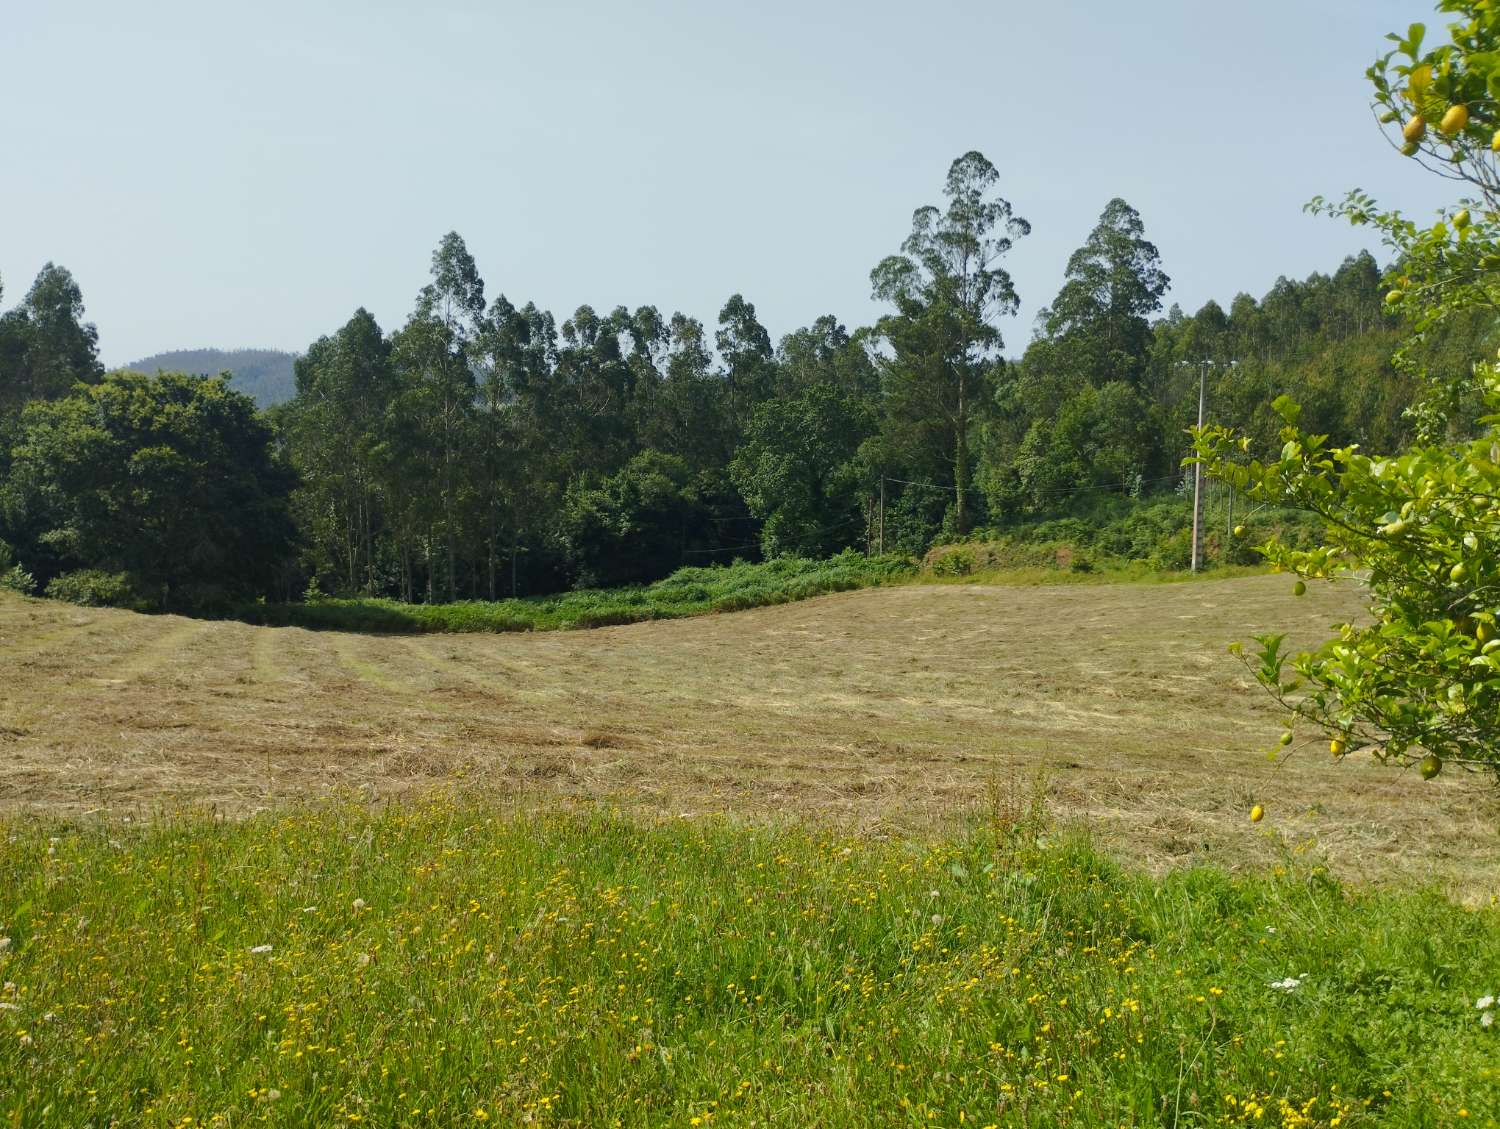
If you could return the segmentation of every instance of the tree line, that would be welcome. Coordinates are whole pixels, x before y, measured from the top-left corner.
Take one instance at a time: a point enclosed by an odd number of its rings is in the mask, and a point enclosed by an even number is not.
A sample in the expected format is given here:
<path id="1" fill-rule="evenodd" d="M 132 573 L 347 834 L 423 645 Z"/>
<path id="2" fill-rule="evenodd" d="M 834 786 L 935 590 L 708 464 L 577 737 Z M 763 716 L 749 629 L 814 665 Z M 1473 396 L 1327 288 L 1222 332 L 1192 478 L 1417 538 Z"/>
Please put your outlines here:
<path id="1" fill-rule="evenodd" d="M 1261 438 L 1277 429 L 1265 406 L 1285 391 L 1304 404 L 1304 421 L 1341 442 L 1391 450 L 1406 441 L 1417 368 L 1467 365 L 1489 330 L 1480 320 L 1453 330 L 1403 370 L 1389 361 L 1403 328 L 1382 303 L 1381 269 L 1368 253 L 1302 281 L 1280 279 L 1260 301 L 1241 293 L 1226 311 L 1212 300 L 1191 316 L 1163 305 L 1170 283 L 1138 213 L 1122 199 L 1109 201 L 1019 358 L 1007 358 L 1003 329 L 1021 302 L 1005 256 L 1031 227 L 997 191 L 997 170 L 974 151 L 952 163 L 939 205 L 917 209 L 907 241 L 871 271 L 872 292 L 887 308 L 875 324 L 851 330 L 830 313 L 774 342 L 747 298 L 731 295 L 711 327 L 681 312 L 582 305 L 566 318 L 488 290 L 461 236 L 443 237 L 409 317 L 390 332 L 363 308 L 296 359 L 294 397 L 264 413 L 219 379 L 103 372 L 76 281 L 49 263 L 20 304 L 0 316 L 0 566 L 12 583 L 79 598 L 173 607 L 325 591 L 435 602 L 647 582 L 682 566 L 778 555 L 825 556 L 849 547 L 919 554 L 933 542 L 1069 514 L 1099 496 L 1151 499 L 1179 489 L 1202 376 L 1215 420 Z"/>

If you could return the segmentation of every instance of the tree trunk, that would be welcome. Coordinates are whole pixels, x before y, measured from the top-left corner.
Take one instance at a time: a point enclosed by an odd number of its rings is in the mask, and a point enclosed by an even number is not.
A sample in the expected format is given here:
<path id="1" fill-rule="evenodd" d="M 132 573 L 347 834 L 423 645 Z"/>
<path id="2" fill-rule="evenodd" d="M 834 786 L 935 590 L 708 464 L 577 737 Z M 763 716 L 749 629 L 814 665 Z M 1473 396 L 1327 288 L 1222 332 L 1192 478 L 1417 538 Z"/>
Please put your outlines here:
<path id="1" fill-rule="evenodd" d="M 966 390 L 961 380 L 958 395 L 958 407 L 956 421 L 954 464 L 954 480 L 956 499 L 955 521 L 958 534 L 963 535 L 969 531 L 968 494 L 969 462 L 967 425 L 967 403 Z"/>

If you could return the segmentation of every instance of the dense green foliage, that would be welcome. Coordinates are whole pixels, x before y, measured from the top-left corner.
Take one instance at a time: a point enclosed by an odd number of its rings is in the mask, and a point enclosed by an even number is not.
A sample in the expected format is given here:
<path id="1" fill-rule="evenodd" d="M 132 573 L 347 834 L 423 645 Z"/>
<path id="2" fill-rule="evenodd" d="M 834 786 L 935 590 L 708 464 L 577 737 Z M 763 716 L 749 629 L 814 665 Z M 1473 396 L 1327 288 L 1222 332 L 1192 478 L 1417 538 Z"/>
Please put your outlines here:
<path id="1" fill-rule="evenodd" d="M 1113 495 L 1101 495 L 1075 514 L 979 529 L 962 541 L 935 545 L 928 555 L 930 569 L 940 575 L 958 575 L 1039 567 L 1061 568 L 1076 573 L 1129 571 L 1171 573 L 1188 569 L 1191 551 L 1191 498 L 1163 497 L 1139 501 Z M 1204 562 L 1213 567 L 1260 565 L 1264 560 L 1254 547 L 1274 536 L 1300 549 L 1323 545 L 1323 524 L 1304 510 L 1260 507 L 1252 510 L 1224 489 L 1211 491 L 1205 504 Z"/>
<path id="2" fill-rule="evenodd" d="M 1355 571 L 1367 575 L 1371 601 L 1368 623 L 1344 625 L 1319 650 L 1288 656 L 1278 635 L 1261 636 L 1253 669 L 1268 689 L 1294 713 L 1327 729 L 1336 757 L 1362 748 L 1399 763 L 1419 759 L 1424 776 L 1434 776 L 1448 759 L 1500 771 L 1500 556 L 1500 369 L 1488 359 L 1460 368 L 1431 368 L 1428 345 L 1500 309 L 1500 109 L 1500 15 L 1489 2 L 1445 0 L 1441 9 L 1458 15 L 1449 43 L 1424 52 L 1425 28 L 1414 24 L 1369 71 L 1384 121 L 1403 132 L 1404 152 L 1420 160 L 1440 160 L 1442 172 L 1479 191 L 1479 198 L 1462 199 L 1434 225 L 1416 224 L 1356 190 L 1340 206 L 1312 205 L 1381 230 L 1397 257 L 1386 302 L 1407 312 L 1414 334 L 1399 359 L 1421 382 L 1423 393 L 1412 414 L 1419 425 L 1415 443 L 1383 456 L 1330 434 L 1291 396 L 1278 401 L 1280 449 L 1254 459 L 1255 439 L 1222 426 L 1206 429 L 1197 444 L 1209 468 L 1257 501 L 1298 506 L 1325 519 L 1327 544 L 1307 549 L 1272 539 L 1261 550 L 1276 566 L 1311 579 Z"/>
<path id="3" fill-rule="evenodd" d="M 1310 1127 L 1495 1125 L 1500 1096 L 1496 1030 L 1475 1002 L 1496 993 L 1500 918 L 1417 893 L 1351 893 L 1304 864 L 1265 878 L 1194 869 L 1159 880 L 1125 871 L 1024 814 L 942 842 L 884 841 L 675 818 L 654 826 L 601 816 L 517 817 L 435 803 L 377 813 L 327 806 L 227 823 L 194 818 L 141 825 L 9 823 L 0 842 L 0 981 L 0 1119 L 39 1129 L 90 1124 L 653 1125 L 1174 1125 Z"/>
<path id="4" fill-rule="evenodd" d="M 67 393 L 75 382 L 97 379 L 103 372 L 97 360 L 97 332 L 91 324 L 82 323 L 83 303 L 80 288 L 67 270 L 50 263 L 44 265 L 22 303 L 0 315 L 0 422 L 31 400 L 53 398 Z"/>
<path id="5" fill-rule="evenodd" d="M 295 395 L 294 354 L 277 350 L 248 348 L 228 350 L 209 349 L 174 350 L 139 359 L 123 366 L 129 370 L 150 373 L 162 371 L 212 376 L 229 373 L 231 388 L 249 395 L 262 410 L 284 402 Z"/>
<path id="6" fill-rule="evenodd" d="M 1421 385 L 1389 360 L 1407 326 L 1383 301 L 1379 267 L 1367 253 L 1344 262 L 1334 274 L 1280 281 L 1262 298 L 1160 312 L 1170 283 L 1142 219 L 1126 201 L 1111 199 L 1019 358 L 1006 359 L 1002 325 L 1020 304 L 1017 285 L 1003 264 L 1029 226 L 1000 195 L 997 170 L 976 151 L 954 161 L 944 187 L 944 205 L 918 208 L 900 252 L 881 260 L 870 275 L 873 291 L 888 311 L 872 326 L 851 332 L 831 314 L 774 342 L 743 295 L 731 295 L 711 328 L 680 312 L 582 306 L 562 320 L 530 303 L 490 296 L 465 242 L 454 232 L 442 238 L 410 317 L 392 333 L 362 309 L 295 360 L 295 394 L 270 410 L 275 451 L 249 490 L 276 509 L 291 468 L 294 545 L 236 576 L 216 575 L 215 552 L 192 552 L 184 559 L 143 524 L 138 545 L 84 539 L 69 520 L 42 516 L 37 492 L 10 468 L 30 425 L 48 418 L 60 451 L 61 428 L 84 425 L 76 409 L 67 423 L 45 413 L 23 426 L 24 404 L 73 398 L 75 385 L 100 381 L 92 328 L 66 271 L 49 266 L 18 308 L 0 317 L 0 539 L 9 547 L 11 584 L 101 600 L 114 590 L 159 604 L 161 578 L 143 575 L 154 553 L 178 556 L 170 584 L 178 592 L 390 598 L 425 605 L 648 583 L 686 566 L 789 555 L 827 557 L 845 549 L 922 556 L 936 540 L 1027 537 L 1024 530 L 1050 521 L 1072 521 L 1075 532 L 1060 540 L 1087 547 L 1096 534 L 1111 542 L 1103 555 L 1166 566 L 1187 556 L 1187 520 L 1179 498 L 1200 377 L 1207 385 L 1210 419 L 1265 442 L 1278 426 L 1267 409 L 1277 394 L 1291 392 L 1304 405 L 1304 422 L 1334 443 L 1392 450 L 1413 436 L 1407 411 Z M 1478 316 L 1426 332 L 1410 354 L 1451 384 L 1489 341 L 1491 324 Z M 1116 537 L 1100 527 L 1139 504 L 1144 523 L 1170 517 L 1178 527 Z M 54 515 L 83 504 L 60 494 L 84 484 L 57 476 L 48 503 Z M 1246 553 L 1210 538 L 1208 560 L 1233 563 Z M 264 509 L 249 525 L 269 530 L 281 517 Z M 169 358 L 190 367 L 211 359 L 194 353 Z"/>
<path id="7" fill-rule="evenodd" d="M 789 602 L 819 595 L 890 583 L 910 577 L 915 572 L 909 561 L 898 557 L 870 557 L 848 550 L 825 561 L 782 557 L 763 563 L 681 568 L 664 579 L 640 587 L 578 591 L 552 596 L 422 605 L 377 598 L 318 598 L 291 604 L 261 604 L 239 608 L 241 617 L 260 623 L 374 632 L 520 631 L 583 628 L 738 610 Z"/>
<path id="8" fill-rule="evenodd" d="M 94 594 L 81 602 L 123 602 L 158 607 L 188 608 L 210 606 L 268 590 L 285 563 L 295 535 L 285 508 L 294 478 L 272 458 L 270 430 L 247 397 L 229 390 L 223 380 L 172 374 L 113 373 L 60 399 L 29 402 L 21 415 L 3 499 L 12 527 L 22 529 L 33 554 L 27 559 L 54 576 L 49 595 Z M 75 569 L 91 570 L 95 577 L 79 585 L 65 579 Z M 98 574 L 115 574 L 114 583 L 99 583 Z"/>

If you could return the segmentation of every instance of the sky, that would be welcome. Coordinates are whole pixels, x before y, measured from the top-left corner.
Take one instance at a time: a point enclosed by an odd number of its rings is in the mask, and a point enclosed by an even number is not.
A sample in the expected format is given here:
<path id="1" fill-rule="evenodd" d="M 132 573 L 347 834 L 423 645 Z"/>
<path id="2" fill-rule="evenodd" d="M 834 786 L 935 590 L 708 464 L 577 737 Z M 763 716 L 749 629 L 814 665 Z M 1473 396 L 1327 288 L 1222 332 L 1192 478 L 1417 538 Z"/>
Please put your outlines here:
<path id="1" fill-rule="evenodd" d="M 999 191 L 1034 228 L 1007 259 L 1023 306 L 1003 327 L 1009 354 L 1019 354 L 1105 204 L 1118 195 L 1138 209 L 1184 310 L 1336 266 L 1371 241 L 1370 231 L 1302 213 L 1309 197 L 1364 187 L 1385 203 L 1426 215 L 1448 199 L 1446 184 L 1393 153 L 1372 122 L 1364 73 L 1391 31 L 1418 19 L 1440 27 L 1429 0 L 1269 0 L 1232 5 L 1190 0 L 967 0 L 721 3 L 716 0 L 479 0 L 263 2 L 62 0 L 8 6 L 0 26 L 0 275 L 8 308 L 49 259 L 74 272 L 109 366 L 173 348 L 262 347 L 301 351 L 364 305 L 389 330 L 408 316 L 441 235 L 457 229 L 477 261 L 490 299 L 533 300 L 562 319 L 584 302 L 600 310 L 650 303 L 713 323 L 728 296 L 743 292 L 775 338 L 830 312 L 852 328 L 876 318 L 868 271 L 904 239 L 915 207 L 938 202 L 949 163 L 976 148 L 999 168 Z"/>

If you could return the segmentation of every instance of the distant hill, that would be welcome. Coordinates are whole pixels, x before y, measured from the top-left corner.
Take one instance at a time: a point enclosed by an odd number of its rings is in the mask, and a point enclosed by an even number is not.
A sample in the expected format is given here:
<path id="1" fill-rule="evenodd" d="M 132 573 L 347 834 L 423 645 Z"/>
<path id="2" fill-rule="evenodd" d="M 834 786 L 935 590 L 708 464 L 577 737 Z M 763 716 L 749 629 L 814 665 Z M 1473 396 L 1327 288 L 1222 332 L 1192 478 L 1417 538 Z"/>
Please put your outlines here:
<path id="1" fill-rule="evenodd" d="M 265 349 L 240 349 L 234 350 L 198 349 L 163 352 L 126 364 L 124 368 L 150 373 L 160 370 L 212 375 L 227 371 L 232 374 L 232 387 L 251 396 L 262 409 L 289 400 L 295 392 L 293 366 L 295 355 L 288 352 Z"/>

